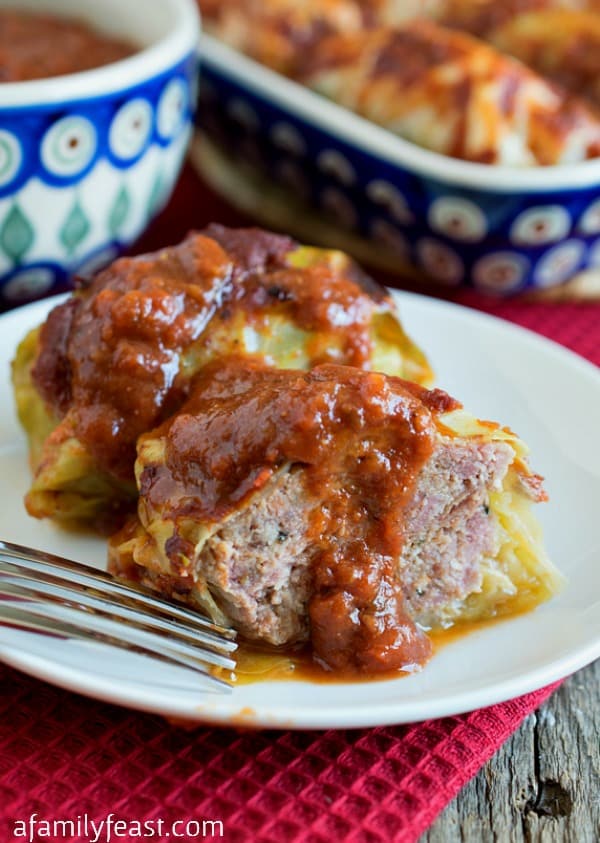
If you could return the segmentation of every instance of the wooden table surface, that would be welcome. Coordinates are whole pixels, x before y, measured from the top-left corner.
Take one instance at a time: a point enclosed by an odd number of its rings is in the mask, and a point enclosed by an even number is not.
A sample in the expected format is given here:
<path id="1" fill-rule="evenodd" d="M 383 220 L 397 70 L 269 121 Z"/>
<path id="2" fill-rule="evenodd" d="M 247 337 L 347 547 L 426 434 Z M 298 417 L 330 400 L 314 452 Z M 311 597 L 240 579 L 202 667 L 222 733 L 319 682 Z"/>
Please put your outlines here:
<path id="1" fill-rule="evenodd" d="M 488 843 L 598 843 L 600 839 L 600 660 L 569 678 L 540 709 L 525 720 L 521 727 L 446 809 L 419 843 Z"/>

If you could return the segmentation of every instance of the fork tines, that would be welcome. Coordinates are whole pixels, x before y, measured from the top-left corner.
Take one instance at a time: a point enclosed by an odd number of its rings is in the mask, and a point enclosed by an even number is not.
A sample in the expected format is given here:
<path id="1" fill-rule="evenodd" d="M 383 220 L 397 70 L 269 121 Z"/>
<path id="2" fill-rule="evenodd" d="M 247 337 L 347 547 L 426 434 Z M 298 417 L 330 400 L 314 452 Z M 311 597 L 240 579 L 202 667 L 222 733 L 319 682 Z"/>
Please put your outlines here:
<path id="1" fill-rule="evenodd" d="M 114 579 L 106 572 L 50 554 L 0 540 L 0 626 L 15 626 L 26 630 L 82 640 L 95 640 L 122 649 L 149 655 L 158 660 L 183 666 L 201 675 L 206 686 L 214 690 L 231 690 L 230 685 L 210 672 L 212 668 L 236 669 L 232 655 L 237 647 L 234 631 L 220 626 L 199 614 L 182 606 L 165 601 L 146 589 L 128 586 Z"/>

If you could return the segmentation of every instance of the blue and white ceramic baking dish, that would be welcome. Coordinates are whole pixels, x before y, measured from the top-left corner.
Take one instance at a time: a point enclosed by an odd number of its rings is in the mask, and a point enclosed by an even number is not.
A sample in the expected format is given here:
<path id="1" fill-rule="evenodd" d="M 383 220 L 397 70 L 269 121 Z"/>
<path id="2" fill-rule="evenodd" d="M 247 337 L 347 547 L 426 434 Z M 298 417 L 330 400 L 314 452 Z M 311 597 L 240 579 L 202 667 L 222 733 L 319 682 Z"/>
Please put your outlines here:
<path id="1" fill-rule="evenodd" d="M 168 199 L 180 170 L 190 133 L 196 101 L 198 16 L 194 0 L 17 0 L 0 0 L 0 5 L 73 17 L 91 24 L 97 30 L 130 42 L 140 50 L 128 58 L 97 69 L 49 79 L 0 84 L 0 310 L 65 289 L 72 273 L 80 273 L 109 261 L 135 240 Z"/>
<path id="2" fill-rule="evenodd" d="M 252 163 L 308 200 L 312 206 L 332 213 L 345 228 L 394 250 L 402 262 L 408 262 L 445 285 L 470 285 L 485 291 L 505 293 L 558 286 L 586 268 L 600 267 L 600 160 L 562 166 L 519 169 L 459 161 L 416 147 L 262 66 L 208 36 L 203 36 L 201 52 L 202 70 L 200 126 L 231 155 L 251 157 Z"/>

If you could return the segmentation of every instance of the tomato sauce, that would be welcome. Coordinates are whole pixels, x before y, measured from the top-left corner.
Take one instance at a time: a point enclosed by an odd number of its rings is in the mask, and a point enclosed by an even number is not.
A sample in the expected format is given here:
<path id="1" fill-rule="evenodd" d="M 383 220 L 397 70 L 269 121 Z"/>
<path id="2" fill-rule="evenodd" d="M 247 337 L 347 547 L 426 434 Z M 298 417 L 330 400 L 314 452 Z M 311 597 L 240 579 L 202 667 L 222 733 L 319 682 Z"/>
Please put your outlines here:
<path id="1" fill-rule="evenodd" d="M 439 390 L 429 391 L 401 379 L 331 364 L 318 366 L 308 373 L 273 369 L 258 361 L 234 357 L 209 364 L 196 378 L 193 394 L 180 413 L 148 436 L 165 442 L 164 461 L 147 466 L 140 476 L 140 492 L 149 508 L 185 525 L 189 519 L 205 524 L 218 523 L 245 506 L 246 501 L 269 483 L 275 472 L 290 465 L 301 469 L 307 496 L 314 502 L 308 514 L 307 543 L 312 549 L 312 587 L 308 606 L 313 654 L 320 663 L 337 672 L 377 673 L 394 669 L 411 671 L 430 658 L 430 641 L 408 615 L 396 563 L 403 546 L 404 510 L 411 500 L 419 472 L 432 453 L 436 439 L 435 415 L 457 407 L 455 401 Z M 172 572 L 182 570 L 194 551 L 176 531 L 166 546 Z"/>
<path id="2" fill-rule="evenodd" d="M 339 271 L 322 263 L 299 270 L 288 264 L 288 255 L 299 247 L 288 238 L 251 229 L 234 231 L 213 225 L 203 232 L 189 236 L 183 243 L 156 253 L 118 260 L 82 288 L 75 296 L 52 311 L 40 331 L 40 350 L 32 375 L 40 394 L 61 418 L 68 414 L 74 435 L 86 446 L 99 467 L 122 480 L 132 480 L 137 438 L 176 412 L 186 399 L 196 367 L 193 360 L 210 354 L 211 326 L 225 324 L 242 310 L 247 324 L 259 323 L 273 308 L 293 324 L 308 332 L 329 331 L 343 340 L 340 362 L 364 367 L 372 350 L 371 317 L 383 293 L 355 268 Z"/>
<path id="3" fill-rule="evenodd" d="M 60 76 L 93 69 L 118 61 L 134 53 L 136 48 L 126 42 L 95 31 L 82 22 L 49 14 L 42 14 L 12 9 L 0 9 L 0 83 L 25 81 Z"/>

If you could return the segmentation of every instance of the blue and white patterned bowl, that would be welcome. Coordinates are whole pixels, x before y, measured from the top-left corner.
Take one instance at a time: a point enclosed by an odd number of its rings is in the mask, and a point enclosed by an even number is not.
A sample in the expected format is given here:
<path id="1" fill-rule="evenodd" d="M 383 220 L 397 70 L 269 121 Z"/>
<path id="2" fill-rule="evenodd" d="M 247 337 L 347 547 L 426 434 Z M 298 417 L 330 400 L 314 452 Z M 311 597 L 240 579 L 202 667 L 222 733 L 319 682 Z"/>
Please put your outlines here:
<path id="1" fill-rule="evenodd" d="M 76 4 L 67 0 L 22 0 L 19 7 L 54 13 L 75 14 L 98 29 L 141 46 L 139 51 L 126 59 L 98 69 L 61 77 L 0 85 L 0 310 L 66 289 L 71 275 L 96 268 L 117 256 L 139 236 L 168 199 L 176 182 L 190 135 L 196 98 L 199 21 L 194 0 L 81 0 Z M 1 0 L 0 5 L 15 6 L 14 0 Z"/>
<path id="2" fill-rule="evenodd" d="M 344 227 L 397 253 L 399 264 L 409 263 L 446 286 L 468 284 L 486 292 L 507 293 L 559 285 L 583 270 L 600 267 L 600 159 L 573 165 L 520 169 L 458 161 L 420 148 L 397 137 L 259 65 L 206 35 L 202 39 L 201 127 L 231 155 L 248 160 L 316 208 L 327 211 Z"/>

